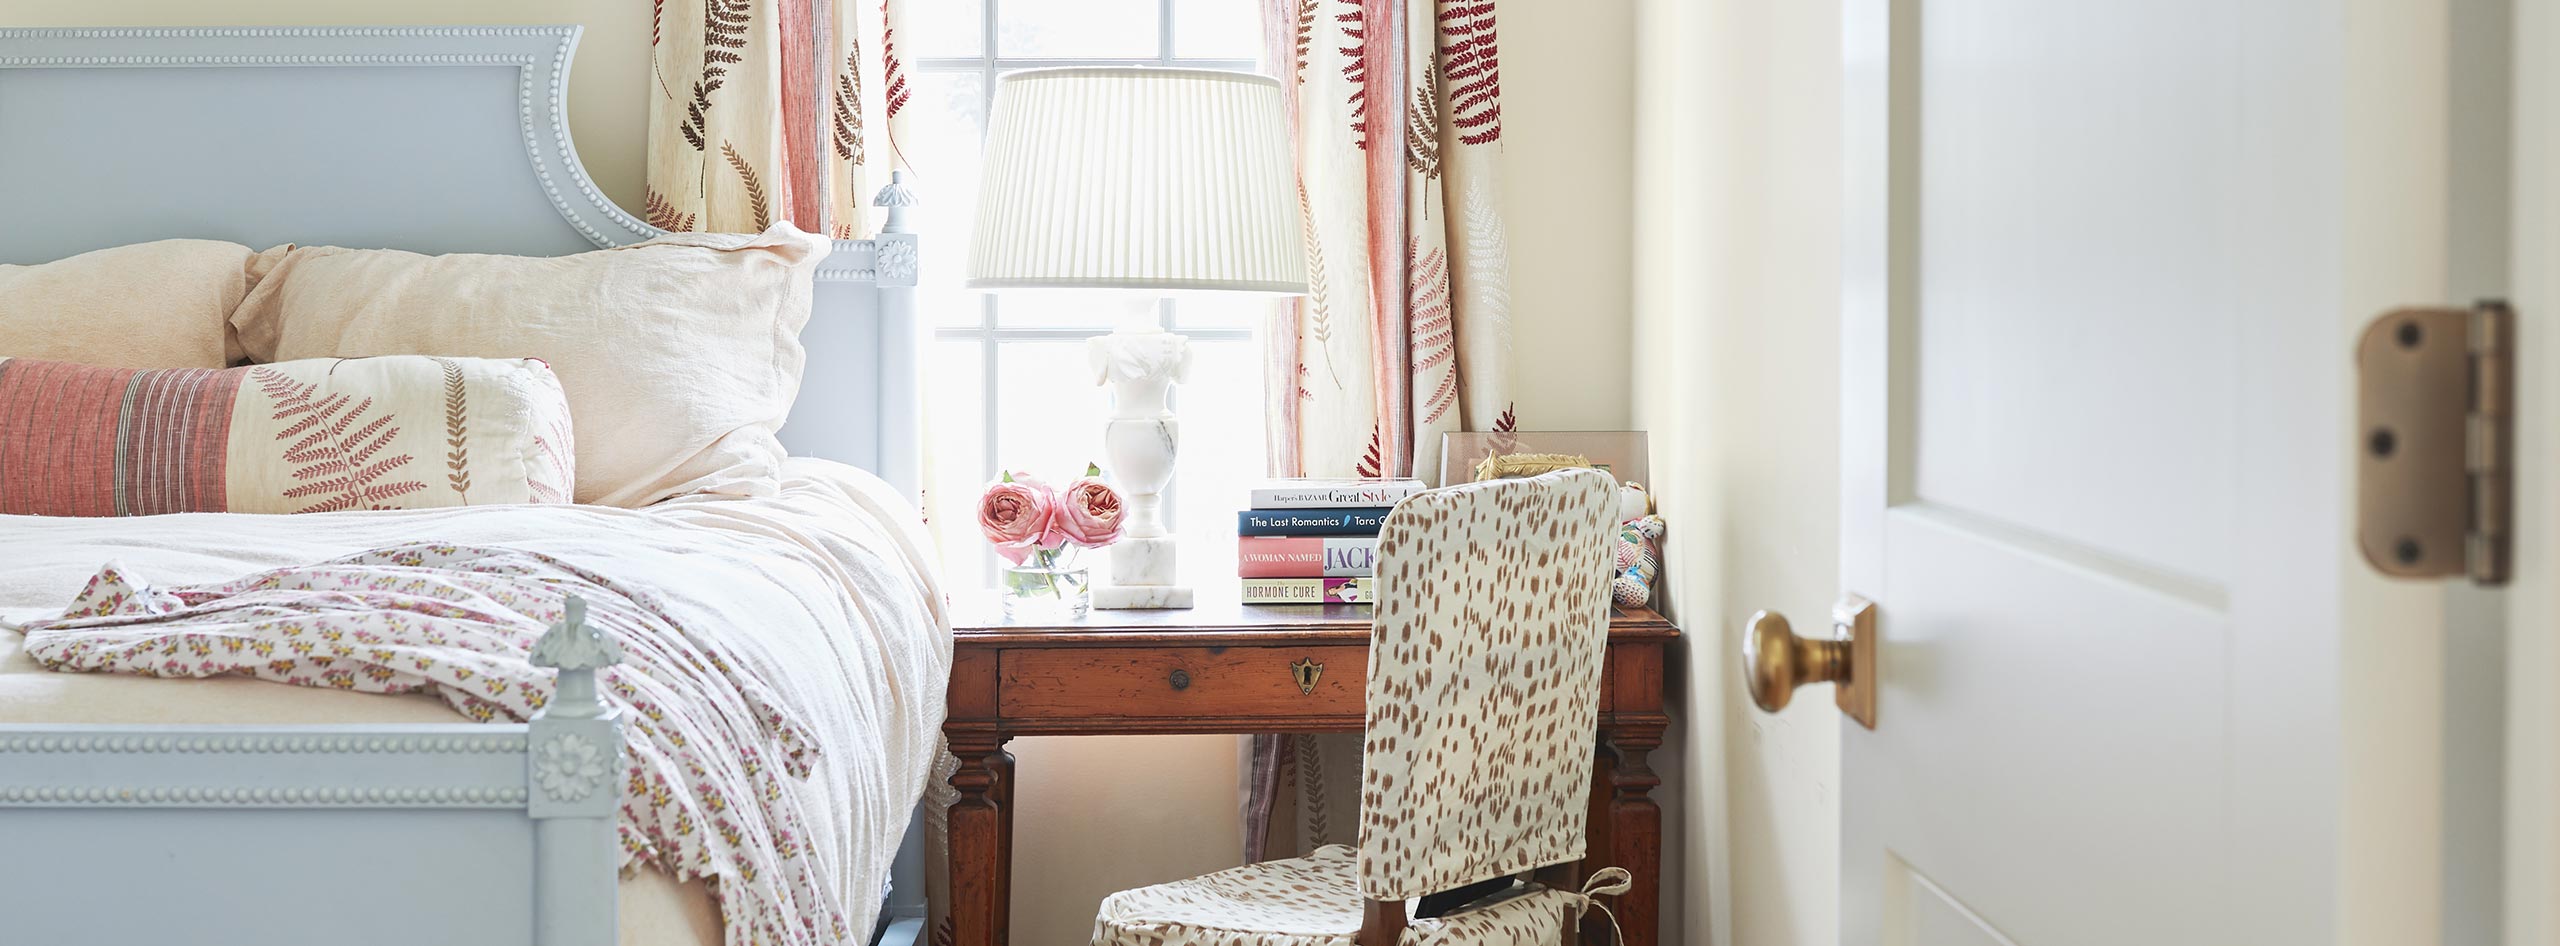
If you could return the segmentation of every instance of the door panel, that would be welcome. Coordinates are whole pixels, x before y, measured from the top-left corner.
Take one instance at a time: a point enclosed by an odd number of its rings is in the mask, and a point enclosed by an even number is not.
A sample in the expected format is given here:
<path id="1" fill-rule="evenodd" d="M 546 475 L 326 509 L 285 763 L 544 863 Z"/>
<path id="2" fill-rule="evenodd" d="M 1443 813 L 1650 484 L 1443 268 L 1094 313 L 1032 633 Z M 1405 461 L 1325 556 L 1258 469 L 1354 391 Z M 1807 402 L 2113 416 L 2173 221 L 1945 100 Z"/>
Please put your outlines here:
<path id="1" fill-rule="evenodd" d="M 2235 526 L 2242 265 L 2229 217 L 2249 170 L 2236 161 L 2237 48 L 2200 30 L 2207 4 L 2055 4 L 2030 0 L 1921 2 L 1898 46 L 1905 56 L 1908 294 L 1890 324 L 1903 354 L 1891 386 L 1902 403 L 1889 422 L 1897 484 L 1883 518 L 1885 627 L 1879 739 L 1856 741 L 1855 798 L 1881 807 L 1870 843 L 1897 868 L 1926 876 L 1882 923 L 1916 943 L 2139 944 L 2209 942 L 2221 926 L 2230 879 L 2218 852 L 2227 833 L 2228 581 Z"/>
<path id="2" fill-rule="evenodd" d="M 1921 3 L 1917 20 L 1917 266 L 1911 434 L 1916 497 L 2178 573 L 2219 582 L 2232 544 L 2238 295 L 2247 259 L 2227 245 L 2246 170 L 2233 160 L 2244 92 L 2231 33 L 2207 28 L 2223 0 L 2106 4 L 1974 0 Z"/>
<path id="3" fill-rule="evenodd" d="M 2224 614 L 2171 595 L 2016 548 L 2004 539 L 1924 514 L 1891 516 L 1886 536 L 1895 561 L 1884 590 L 1891 630 L 1879 657 L 1890 709 L 1879 707 L 1879 734 L 1852 779 L 1875 778 L 1888 813 L 1880 841 L 1893 860 L 1914 866 L 2024 944 L 2206 943 L 2229 883 L 2221 864 L 2205 856 L 2223 836 Z M 2178 908 L 2120 912 L 2127 902 L 2182 905 Z"/>

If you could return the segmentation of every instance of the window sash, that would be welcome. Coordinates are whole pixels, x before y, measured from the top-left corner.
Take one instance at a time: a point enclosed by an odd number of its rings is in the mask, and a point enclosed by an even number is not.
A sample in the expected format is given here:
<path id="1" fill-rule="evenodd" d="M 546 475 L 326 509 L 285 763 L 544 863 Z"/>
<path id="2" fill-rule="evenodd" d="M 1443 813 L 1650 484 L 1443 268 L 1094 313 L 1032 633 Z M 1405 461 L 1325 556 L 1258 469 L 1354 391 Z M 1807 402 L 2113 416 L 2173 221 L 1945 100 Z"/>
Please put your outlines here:
<path id="1" fill-rule="evenodd" d="M 983 0 L 979 56 L 929 57 L 913 60 L 910 66 L 927 73 L 976 73 L 981 76 L 979 114 L 990 114 L 997 81 L 1003 73 L 1028 68 L 1110 65 L 1149 65 L 1253 71 L 1260 65 L 1252 59 L 1186 58 L 1174 56 L 1176 0 L 1159 0 L 1156 56 L 1133 58 L 1034 58 L 998 56 L 1000 0 Z M 981 294 L 979 317 L 974 324 L 943 324 L 932 330 L 935 340 L 970 340 L 977 347 L 981 368 L 983 470 L 976 471 L 981 477 L 993 477 L 1000 463 L 999 422 L 1003 404 L 998 366 L 1005 345 L 1016 342 L 1079 340 L 1109 333 L 1110 325 L 1028 326 L 1003 324 L 998 295 Z M 1195 341 L 1250 341 L 1256 333 L 1248 328 L 1177 326 L 1175 302 L 1166 298 L 1158 303 L 1158 323 L 1166 330 Z M 1000 561 L 989 548 L 980 555 L 982 580 L 988 586 L 996 585 Z M 1176 498 L 1169 487 L 1163 507 L 1168 528 L 1179 529 Z M 928 325 L 940 321 L 928 316 Z"/>

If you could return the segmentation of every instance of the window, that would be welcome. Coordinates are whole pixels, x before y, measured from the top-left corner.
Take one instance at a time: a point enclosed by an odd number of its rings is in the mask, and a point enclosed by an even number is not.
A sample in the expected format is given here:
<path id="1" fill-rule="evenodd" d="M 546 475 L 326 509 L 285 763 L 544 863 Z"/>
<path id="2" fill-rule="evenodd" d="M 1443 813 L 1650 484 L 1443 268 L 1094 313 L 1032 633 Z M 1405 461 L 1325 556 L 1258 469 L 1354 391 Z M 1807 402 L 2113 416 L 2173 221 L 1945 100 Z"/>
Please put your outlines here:
<path id="1" fill-rule="evenodd" d="M 1254 71 L 1261 42 L 1257 0 L 934 0 L 913 4 L 917 168 L 922 172 L 924 261 L 918 302 L 930 332 L 922 373 L 927 414 L 929 514 L 941 542 L 946 575 L 955 591 L 993 584 L 999 562 L 975 530 L 974 501 L 1001 464 L 1059 481 L 1093 463 L 1108 465 L 1099 445 L 1110 397 L 1086 368 L 1085 339 L 1108 331 L 1114 316 L 1108 308 L 1068 292 L 998 296 L 962 289 L 982 138 L 996 77 L 1018 69 L 1069 65 L 1144 64 Z M 1265 474 L 1262 360 L 1254 335 L 1273 302 L 1259 297 L 1196 295 L 1159 306 L 1163 325 L 1190 338 L 1194 361 L 1191 381 L 1175 393 L 1183 441 L 1166 516 L 1181 542 L 1183 582 L 1211 587 L 1232 570 L 1233 514 L 1247 485 Z"/>

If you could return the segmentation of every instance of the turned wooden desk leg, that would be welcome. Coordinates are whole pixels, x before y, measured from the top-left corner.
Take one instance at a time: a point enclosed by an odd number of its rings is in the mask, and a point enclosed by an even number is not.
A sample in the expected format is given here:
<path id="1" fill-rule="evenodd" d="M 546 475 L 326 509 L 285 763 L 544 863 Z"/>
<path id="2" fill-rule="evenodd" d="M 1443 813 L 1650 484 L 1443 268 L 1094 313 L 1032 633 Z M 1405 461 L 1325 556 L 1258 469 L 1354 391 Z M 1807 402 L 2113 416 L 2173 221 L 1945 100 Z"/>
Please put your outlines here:
<path id="1" fill-rule="evenodd" d="M 1632 889 L 1612 903 L 1627 940 L 1625 946 L 1656 946 L 1659 935 L 1662 823 L 1660 806 L 1648 796 L 1662 781 L 1648 765 L 1648 754 L 1663 743 L 1663 723 L 1616 723 L 1602 730 L 1607 764 L 1594 772 L 1607 779 L 1609 791 L 1605 854 L 1593 867 L 1618 866 L 1632 873 Z"/>
<path id="2" fill-rule="evenodd" d="M 948 819 L 952 946 L 1005 946 L 1009 935 L 1009 888 L 1011 851 L 1013 759 L 1002 747 L 1005 737 L 981 733 L 949 734 L 949 747 L 960 763 L 949 781 L 959 796 L 950 809 Z"/>

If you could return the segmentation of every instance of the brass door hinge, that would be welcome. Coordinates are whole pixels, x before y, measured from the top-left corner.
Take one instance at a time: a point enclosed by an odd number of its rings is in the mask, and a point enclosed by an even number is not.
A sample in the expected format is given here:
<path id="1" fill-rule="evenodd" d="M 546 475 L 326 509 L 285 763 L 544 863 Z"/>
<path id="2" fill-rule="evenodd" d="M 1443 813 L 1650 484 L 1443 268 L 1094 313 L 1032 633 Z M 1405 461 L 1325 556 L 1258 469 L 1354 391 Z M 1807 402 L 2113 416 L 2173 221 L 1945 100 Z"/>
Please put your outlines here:
<path id="1" fill-rule="evenodd" d="M 2492 300 L 2467 308 L 2405 308 L 2386 313 L 2368 325 L 2358 345 L 2358 543 L 2366 560 L 2386 575 L 2414 578 L 2465 576 L 2482 585 L 2503 584 L 2510 566 L 2515 318 L 2505 302 Z"/>

